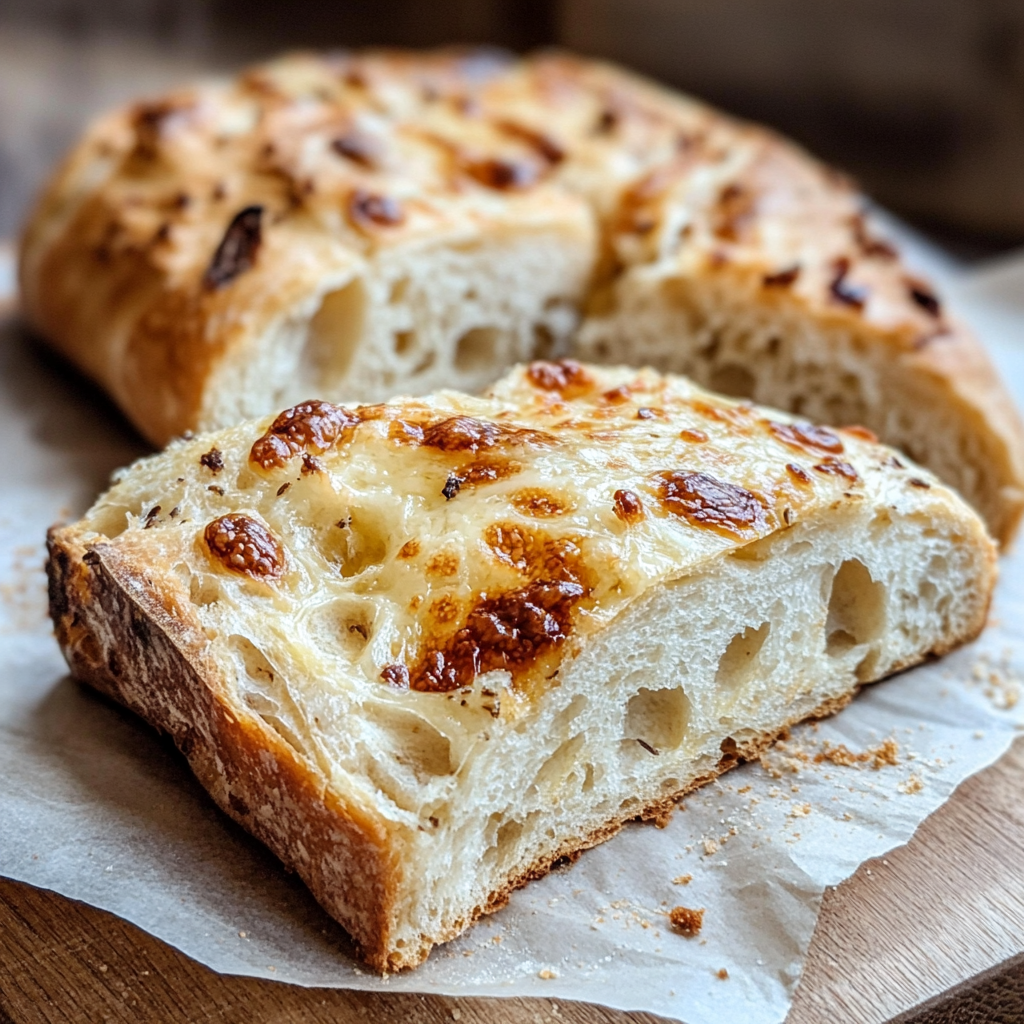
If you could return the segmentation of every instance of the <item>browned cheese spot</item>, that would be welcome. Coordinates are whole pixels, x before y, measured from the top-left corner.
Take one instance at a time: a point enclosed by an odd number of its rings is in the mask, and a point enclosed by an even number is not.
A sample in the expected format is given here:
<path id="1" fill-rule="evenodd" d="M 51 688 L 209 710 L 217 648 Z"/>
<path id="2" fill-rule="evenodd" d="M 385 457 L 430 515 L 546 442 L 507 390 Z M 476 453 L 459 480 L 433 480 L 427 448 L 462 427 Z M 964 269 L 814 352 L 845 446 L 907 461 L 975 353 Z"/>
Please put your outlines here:
<path id="1" fill-rule="evenodd" d="M 655 475 L 657 489 L 662 505 L 666 511 L 686 519 L 691 525 L 709 529 L 724 535 L 746 539 L 756 536 L 767 528 L 766 510 L 761 500 L 750 491 L 701 472 L 667 471 Z"/>
<path id="2" fill-rule="evenodd" d="M 674 930 L 689 938 L 695 937 L 701 931 L 705 909 L 692 909 L 680 906 L 670 909 L 669 916 L 670 922 Z"/>
<path id="3" fill-rule="evenodd" d="M 532 385 L 542 390 L 556 392 L 564 399 L 576 398 L 591 393 L 595 385 L 595 381 L 581 364 L 572 360 L 561 360 L 557 362 L 537 361 L 529 366 L 526 376 Z"/>
<path id="4" fill-rule="evenodd" d="M 741 185 L 734 183 L 725 186 L 719 194 L 715 208 L 712 223 L 712 230 L 716 236 L 726 241 L 735 242 L 742 238 L 756 213 L 756 197 L 749 189 Z"/>
<path id="5" fill-rule="evenodd" d="M 793 463 L 788 463 L 786 466 L 787 473 L 799 484 L 806 486 L 811 484 L 811 478 L 807 472 L 801 467 Z"/>
<path id="6" fill-rule="evenodd" d="M 444 642 L 427 650 L 417 667 L 410 674 L 410 687 L 427 692 L 446 692 L 471 684 L 477 675 L 496 670 L 508 670 L 516 681 L 542 658 L 559 647 L 572 631 L 572 611 L 584 597 L 587 591 L 578 582 L 564 581 L 536 581 L 516 590 L 481 598 L 468 614 L 465 625 Z"/>
<path id="7" fill-rule="evenodd" d="M 633 525 L 643 520 L 645 513 L 643 504 L 639 496 L 631 490 L 619 489 L 613 494 L 613 505 L 615 514 L 620 520 L 628 525 Z"/>
<path id="8" fill-rule="evenodd" d="M 601 396 L 601 401 L 610 404 L 621 404 L 630 400 L 632 396 L 632 390 L 626 385 L 622 385 L 618 387 L 605 392 Z"/>
<path id="9" fill-rule="evenodd" d="M 812 467 L 815 471 L 825 474 L 835 475 L 843 477 L 853 482 L 858 481 L 858 475 L 855 469 L 849 464 L 843 461 L 830 457 Z"/>
<path id="10" fill-rule="evenodd" d="M 510 495 L 510 502 L 516 510 L 527 516 L 542 518 L 561 516 L 574 510 L 575 504 L 565 497 L 559 497 L 545 490 L 533 488 L 516 491 Z"/>
<path id="11" fill-rule="evenodd" d="M 226 285 L 253 266 L 262 242 L 262 222 L 263 206 L 253 205 L 239 211 L 228 226 L 203 277 L 203 287 L 211 292 Z"/>
<path id="12" fill-rule="evenodd" d="M 408 668 L 404 665 L 400 664 L 391 664 L 383 667 L 380 673 L 380 678 L 390 686 L 399 689 L 409 689 L 410 680 Z"/>
<path id="13" fill-rule="evenodd" d="M 539 171 L 535 163 L 531 161 L 492 157 L 492 158 L 462 160 L 462 168 L 467 174 L 479 183 L 489 188 L 504 191 L 524 190 L 534 185 L 539 177 Z"/>
<path id="14" fill-rule="evenodd" d="M 265 470 L 283 467 L 286 461 L 300 452 L 321 454 L 342 440 L 347 440 L 361 422 L 361 418 L 343 407 L 319 400 L 312 400 L 285 410 L 274 421 L 266 433 L 255 441 L 250 451 L 250 460 Z"/>
<path id="15" fill-rule="evenodd" d="M 850 425 L 841 428 L 842 432 L 871 443 L 878 443 L 878 436 L 870 429 L 860 425 Z"/>
<path id="16" fill-rule="evenodd" d="M 265 525 L 257 520 L 243 514 L 230 514 L 222 516 L 208 524 L 204 532 L 204 537 L 210 556 L 224 568 L 260 581 L 267 581 L 279 578 L 284 572 L 285 558 L 282 546 Z"/>
<path id="17" fill-rule="evenodd" d="M 548 435 L 534 430 L 513 427 L 466 416 L 454 416 L 423 427 L 421 445 L 445 452 L 476 452 L 506 445 L 548 445 L 554 440 Z"/>
<path id="18" fill-rule="evenodd" d="M 410 559 L 415 557 L 420 551 L 420 544 L 418 540 L 414 539 L 410 539 L 404 543 L 396 556 L 400 559 Z"/>
<path id="19" fill-rule="evenodd" d="M 530 147 L 549 164 L 555 165 L 563 161 L 566 155 L 563 147 L 542 132 L 527 127 L 517 122 L 509 120 L 501 120 L 495 125 L 502 133 L 525 143 Z"/>
<path id="20" fill-rule="evenodd" d="M 829 285 L 829 293 L 833 301 L 861 311 L 864 307 L 868 297 L 868 290 L 864 287 L 853 285 L 848 279 L 848 275 L 851 269 L 851 260 L 847 257 L 840 257 L 834 261 L 832 267 L 833 275 Z"/>
<path id="21" fill-rule="evenodd" d="M 680 439 L 684 440 L 691 443 L 704 443 L 708 441 L 709 435 L 703 431 L 696 429 L 686 428 L 681 431 L 679 435 Z"/>
<path id="22" fill-rule="evenodd" d="M 762 279 L 763 286 L 767 288 L 787 288 L 793 285 L 797 280 L 801 272 L 801 268 L 800 264 L 795 264 L 787 268 L 777 272 L 765 275 Z"/>
<path id="23" fill-rule="evenodd" d="M 806 422 L 786 424 L 769 420 L 765 421 L 770 432 L 778 439 L 791 447 L 806 451 L 834 454 L 842 453 L 844 449 L 840 438 L 829 430 Z"/>
<path id="24" fill-rule="evenodd" d="M 443 595 L 433 601 L 428 610 L 428 614 L 439 624 L 448 624 L 453 622 L 458 618 L 460 611 L 459 603 L 450 595 Z"/>
<path id="25" fill-rule="evenodd" d="M 334 139 L 331 143 L 332 150 L 349 161 L 368 169 L 374 168 L 380 156 L 380 144 L 372 137 L 353 129 Z"/>
<path id="26" fill-rule="evenodd" d="M 348 206 L 348 217 L 353 226 L 365 233 L 373 233 L 378 229 L 398 226 L 405 220 L 404 209 L 398 200 L 389 196 L 371 193 L 361 189 L 356 189 L 349 195 Z"/>
<path id="27" fill-rule="evenodd" d="M 221 472 L 224 467 L 223 455 L 219 449 L 213 447 L 208 451 L 200 456 L 200 464 L 215 474 Z"/>
<path id="28" fill-rule="evenodd" d="M 459 571 L 460 561 L 458 553 L 443 551 L 432 556 L 426 565 L 426 572 L 428 576 L 448 577 L 453 576 Z"/>

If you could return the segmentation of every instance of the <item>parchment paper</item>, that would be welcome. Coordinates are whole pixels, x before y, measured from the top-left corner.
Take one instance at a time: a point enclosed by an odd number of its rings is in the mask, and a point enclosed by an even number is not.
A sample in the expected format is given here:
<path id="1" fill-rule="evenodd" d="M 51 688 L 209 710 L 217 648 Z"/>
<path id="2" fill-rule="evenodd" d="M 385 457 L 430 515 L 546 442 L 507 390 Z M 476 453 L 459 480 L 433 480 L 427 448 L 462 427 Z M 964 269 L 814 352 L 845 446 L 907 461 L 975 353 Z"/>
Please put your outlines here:
<path id="1" fill-rule="evenodd" d="M 763 764 L 744 766 L 689 799 L 664 830 L 640 824 L 513 896 L 510 905 L 409 973 L 382 980 L 355 965 L 343 934 L 266 851 L 212 807 L 172 747 L 127 713 L 70 682 L 45 618 L 42 540 L 48 524 L 83 512 L 114 468 L 145 452 L 144 446 L 101 396 L 10 326 L 0 335 L 0 495 L 0 873 L 113 911 L 218 971 L 313 985 L 465 995 L 536 995 L 587 1000 L 619 1008 L 651 1011 L 696 1024 L 725 1021 L 778 1022 L 784 1018 L 811 939 L 824 887 L 843 881 L 864 861 L 903 843 L 964 778 L 1000 757 L 1024 722 L 1024 703 L 1017 700 L 1024 671 L 1024 556 L 1004 561 L 992 623 L 978 644 L 869 689 L 842 713 L 819 726 L 801 729 Z M 934 267 L 981 329 L 1021 402 L 1024 384 L 1024 264 L 1023 260 L 964 279 L 948 263 Z M 701 935 L 689 940 L 669 930 L 666 912 L 675 905 L 706 909 Z M 834 752 L 839 743 L 861 759 Z"/>

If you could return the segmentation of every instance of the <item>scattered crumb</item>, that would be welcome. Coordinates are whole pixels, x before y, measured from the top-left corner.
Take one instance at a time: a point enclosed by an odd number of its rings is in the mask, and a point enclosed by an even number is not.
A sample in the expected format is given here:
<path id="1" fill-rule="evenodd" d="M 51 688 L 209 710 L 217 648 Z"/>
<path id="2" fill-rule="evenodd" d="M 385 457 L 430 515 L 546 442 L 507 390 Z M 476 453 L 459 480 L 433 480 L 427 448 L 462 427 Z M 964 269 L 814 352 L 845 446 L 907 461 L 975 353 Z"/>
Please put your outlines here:
<path id="1" fill-rule="evenodd" d="M 461 1010 L 457 1008 L 453 1008 L 451 1011 L 451 1016 L 453 1020 L 457 1021 L 461 1020 L 462 1015 Z"/>
<path id="2" fill-rule="evenodd" d="M 750 791 L 752 787 L 748 784 L 736 790 L 737 794 L 744 794 Z"/>
<path id="3" fill-rule="evenodd" d="M 104 964 L 100 964 L 98 969 L 102 973 L 106 973 L 108 970 L 108 965 Z"/>
<path id="4" fill-rule="evenodd" d="M 811 812 L 811 806 L 808 802 L 794 807 L 790 812 L 790 816 L 808 816 Z"/>
<path id="5" fill-rule="evenodd" d="M 673 884 L 678 885 L 688 885 L 692 880 L 692 874 L 685 874 L 676 877 L 672 881 Z"/>
<path id="6" fill-rule="evenodd" d="M 241 938 L 247 938 L 247 932 L 245 931 L 239 931 L 237 935 Z"/>
<path id="7" fill-rule="evenodd" d="M 869 764 L 875 771 L 887 765 L 892 766 L 898 765 L 899 746 L 894 738 L 888 737 L 875 747 L 871 747 L 859 752 L 852 752 L 843 743 L 833 747 L 827 741 L 813 759 L 815 763 L 829 762 L 838 766 L 857 767 L 863 764 Z"/>
<path id="8" fill-rule="evenodd" d="M 704 856 L 711 856 L 717 852 L 719 848 L 718 842 L 712 838 L 704 838 L 703 841 Z"/>
<path id="9" fill-rule="evenodd" d="M 729 976 L 728 971 L 724 968 L 720 968 L 717 972 L 716 976 L 721 980 L 728 980 Z"/>
<path id="10" fill-rule="evenodd" d="M 908 779 L 897 786 L 898 791 L 905 794 L 915 794 L 920 792 L 924 789 L 924 784 L 921 778 L 915 775 L 911 775 Z"/>
<path id="11" fill-rule="evenodd" d="M 689 938 L 696 936 L 701 931 L 705 909 L 693 909 L 680 906 L 671 909 L 668 915 L 673 928 L 681 934 Z"/>
<path id="12" fill-rule="evenodd" d="M 557 978 L 559 974 L 548 968 L 544 968 L 538 972 L 538 977 L 544 980 L 551 980 Z"/>
<path id="13" fill-rule="evenodd" d="M 652 819 L 656 827 L 660 829 L 663 829 L 667 827 L 671 820 L 673 808 L 668 808 L 658 812 Z"/>

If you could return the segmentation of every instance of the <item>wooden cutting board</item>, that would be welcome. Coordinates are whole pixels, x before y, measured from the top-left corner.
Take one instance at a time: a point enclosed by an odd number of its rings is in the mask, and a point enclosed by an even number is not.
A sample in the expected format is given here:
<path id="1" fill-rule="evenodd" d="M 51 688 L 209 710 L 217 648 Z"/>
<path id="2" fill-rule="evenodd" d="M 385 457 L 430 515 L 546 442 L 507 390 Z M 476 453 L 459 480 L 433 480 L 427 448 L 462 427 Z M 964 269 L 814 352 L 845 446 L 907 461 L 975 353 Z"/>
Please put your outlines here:
<path id="1" fill-rule="evenodd" d="M 897 1020 L 904 1024 L 1024 1019 L 1024 747 L 1023 736 L 997 764 L 968 780 L 923 826 L 908 845 L 861 867 L 856 876 L 827 894 L 788 1024 L 872 1024 Z M 0 878 L 0 1024 L 87 1022 L 218 1022 L 244 1024 L 263 1021 L 318 1024 L 371 1021 L 424 1024 L 451 1020 L 495 1024 L 654 1022 L 652 1015 L 619 1013 L 586 1004 L 537 999 L 458 999 L 297 988 L 274 982 L 217 975 L 158 940 L 107 913 L 27 885 Z M 0 293 L 4 284 L 4 247 L 0 244 Z M 0 294 L 0 316 L 10 299 Z"/>

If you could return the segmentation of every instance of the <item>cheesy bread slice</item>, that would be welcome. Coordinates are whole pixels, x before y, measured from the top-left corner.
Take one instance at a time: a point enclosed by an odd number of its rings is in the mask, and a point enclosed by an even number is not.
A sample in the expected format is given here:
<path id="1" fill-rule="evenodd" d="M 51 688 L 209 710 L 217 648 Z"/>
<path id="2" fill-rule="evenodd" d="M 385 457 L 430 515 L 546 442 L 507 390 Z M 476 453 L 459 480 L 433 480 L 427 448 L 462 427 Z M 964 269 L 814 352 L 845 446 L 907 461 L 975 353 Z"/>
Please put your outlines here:
<path id="1" fill-rule="evenodd" d="M 51 609 L 60 643 L 74 674 L 170 733 L 215 801 L 301 875 L 322 905 L 350 931 L 367 962 L 380 971 L 412 966 L 558 860 L 610 837 L 629 819 L 662 815 L 680 795 L 763 749 L 789 724 L 841 708 L 860 687 L 969 640 L 982 629 L 995 577 L 995 549 L 976 513 L 931 474 L 876 442 L 862 429 L 832 430 L 707 393 L 680 376 L 562 362 L 519 367 L 481 398 L 450 392 L 354 408 L 310 400 L 271 417 L 171 445 L 125 471 L 80 522 L 50 532 Z"/>

